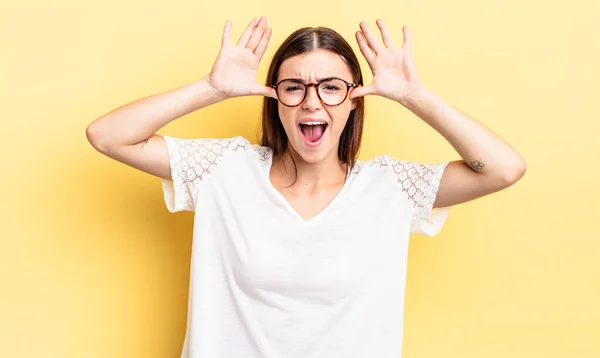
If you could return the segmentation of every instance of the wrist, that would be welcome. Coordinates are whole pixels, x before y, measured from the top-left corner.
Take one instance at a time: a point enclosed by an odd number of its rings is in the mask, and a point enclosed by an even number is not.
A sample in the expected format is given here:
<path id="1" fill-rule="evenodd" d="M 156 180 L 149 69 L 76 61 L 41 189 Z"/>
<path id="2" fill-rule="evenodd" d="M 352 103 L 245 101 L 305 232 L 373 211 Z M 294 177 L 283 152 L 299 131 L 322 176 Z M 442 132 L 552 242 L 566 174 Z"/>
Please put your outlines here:
<path id="1" fill-rule="evenodd" d="M 405 107 L 410 110 L 417 107 L 421 103 L 432 93 L 424 86 L 420 87 L 411 91 L 403 97 L 397 102 L 401 103 Z"/>
<path id="2" fill-rule="evenodd" d="M 223 94 L 216 90 L 206 78 L 203 78 L 194 82 L 190 85 L 191 93 L 191 97 L 193 109 L 196 110 L 219 102 L 226 99 Z"/>
<path id="3" fill-rule="evenodd" d="M 215 99 L 216 99 L 217 102 L 227 99 L 228 97 L 216 88 L 216 86 L 211 82 L 210 75 L 207 75 L 201 79 L 197 82 L 200 86 L 206 89 L 212 93 L 211 97 Z"/>

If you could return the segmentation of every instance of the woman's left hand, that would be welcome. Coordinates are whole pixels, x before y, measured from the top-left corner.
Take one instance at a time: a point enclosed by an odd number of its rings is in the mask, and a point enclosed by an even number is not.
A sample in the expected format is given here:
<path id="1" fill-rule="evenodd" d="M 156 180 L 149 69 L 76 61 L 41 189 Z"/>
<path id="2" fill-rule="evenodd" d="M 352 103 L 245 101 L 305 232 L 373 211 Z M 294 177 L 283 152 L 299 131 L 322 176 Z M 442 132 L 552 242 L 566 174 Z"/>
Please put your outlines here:
<path id="1" fill-rule="evenodd" d="M 418 78 L 411 52 L 411 34 L 407 25 L 403 26 L 404 41 L 401 48 L 396 47 L 385 25 L 381 19 L 377 19 L 377 24 L 381 32 L 384 44 L 380 42 L 370 30 L 364 21 L 360 22 L 361 31 L 355 33 L 358 44 L 373 73 L 373 79 L 370 85 L 355 87 L 350 93 L 349 99 L 367 95 L 377 95 L 394 100 L 404 105 L 408 96 L 424 87 Z"/>

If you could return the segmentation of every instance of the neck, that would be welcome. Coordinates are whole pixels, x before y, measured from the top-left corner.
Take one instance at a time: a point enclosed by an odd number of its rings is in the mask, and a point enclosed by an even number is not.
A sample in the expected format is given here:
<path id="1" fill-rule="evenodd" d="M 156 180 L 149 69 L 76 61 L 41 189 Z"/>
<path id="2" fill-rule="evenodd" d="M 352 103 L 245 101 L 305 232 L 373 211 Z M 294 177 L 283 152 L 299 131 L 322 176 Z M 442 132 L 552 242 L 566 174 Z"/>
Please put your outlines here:
<path id="1" fill-rule="evenodd" d="M 312 192 L 316 192 L 341 185 L 345 182 L 346 178 L 348 165 L 340 162 L 337 154 L 337 150 L 333 150 L 321 161 L 314 163 L 307 162 L 296 152 L 289 146 L 283 155 L 276 157 L 273 164 L 277 163 L 282 182 L 284 186 L 289 186 L 290 189 Z M 294 167 L 294 159 L 296 164 Z"/>

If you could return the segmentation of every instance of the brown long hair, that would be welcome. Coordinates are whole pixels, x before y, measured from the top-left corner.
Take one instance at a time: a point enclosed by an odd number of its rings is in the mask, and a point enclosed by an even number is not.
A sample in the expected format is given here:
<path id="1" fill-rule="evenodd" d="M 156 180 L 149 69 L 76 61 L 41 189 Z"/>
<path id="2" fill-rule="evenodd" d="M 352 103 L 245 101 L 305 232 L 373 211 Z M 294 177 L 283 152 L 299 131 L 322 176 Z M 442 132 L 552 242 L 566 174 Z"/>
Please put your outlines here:
<path id="1" fill-rule="evenodd" d="M 320 49 L 328 50 L 341 56 L 349 67 L 352 74 L 353 82 L 363 86 L 363 78 L 358 60 L 353 50 L 344 38 L 335 31 L 326 27 L 304 27 L 293 32 L 280 46 L 274 55 L 268 71 L 266 82 L 267 86 L 276 84 L 277 77 L 281 64 L 288 58 Z M 345 127 L 341 134 L 338 152 L 338 158 L 343 163 L 348 163 L 350 168 L 353 168 L 360 149 L 365 110 L 364 110 L 364 97 L 356 97 L 356 108 L 351 111 Z M 262 117 L 262 135 L 259 141 L 261 146 L 267 146 L 271 148 L 274 156 L 285 152 L 288 145 L 288 139 L 278 113 L 278 100 L 265 96 L 263 104 Z"/>

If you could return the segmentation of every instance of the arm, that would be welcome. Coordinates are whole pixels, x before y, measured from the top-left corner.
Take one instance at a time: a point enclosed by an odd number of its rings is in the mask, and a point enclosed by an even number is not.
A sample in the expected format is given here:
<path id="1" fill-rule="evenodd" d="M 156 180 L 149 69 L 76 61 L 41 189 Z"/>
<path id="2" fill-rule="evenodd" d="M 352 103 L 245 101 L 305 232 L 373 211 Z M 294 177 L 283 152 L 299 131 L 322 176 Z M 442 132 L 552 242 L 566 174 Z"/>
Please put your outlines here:
<path id="1" fill-rule="evenodd" d="M 138 169 L 165 179 L 171 179 L 167 145 L 162 137 L 154 133 L 170 122 L 188 113 L 221 101 L 223 97 L 204 78 L 188 85 L 140 99 L 118 108 L 95 120 L 86 128 L 86 135 L 88 140 L 96 150 L 114 159 Z"/>
<path id="2" fill-rule="evenodd" d="M 86 134 L 92 145 L 97 148 L 106 149 L 116 146 L 131 145 L 139 144 L 150 137 L 161 128 L 174 120 L 191 112 L 218 102 L 222 100 L 221 95 L 207 82 L 206 77 L 198 81 L 169 91 L 142 98 L 118 108 L 93 121 L 87 128 Z"/>
<path id="3" fill-rule="evenodd" d="M 173 90 L 137 100 L 114 110 L 92 122 L 86 129 L 86 136 L 93 147 L 105 155 L 141 170 L 165 179 L 171 179 L 169 151 L 167 144 L 162 136 L 154 134 L 156 131 L 175 119 L 196 110 L 229 98 L 248 95 L 262 95 L 276 98 L 275 89 L 256 83 L 256 70 L 267 46 L 272 31 L 266 25 L 266 18 L 262 16 L 261 20 L 254 19 L 248 26 L 235 46 L 230 45 L 231 21 L 226 21 L 222 39 L 222 46 L 216 61 L 208 75 L 200 80 Z"/>
<path id="4" fill-rule="evenodd" d="M 472 200 L 477 198 L 503 189 L 513 184 L 523 176 L 526 170 L 526 162 L 518 153 L 492 131 L 473 118 L 459 111 L 445 102 L 426 87 L 423 87 L 398 102 L 414 113 L 443 136 L 450 143 L 463 159 L 455 161 L 449 163 L 442 177 L 435 202 L 433 207 L 442 207 L 449 206 Z"/>
<path id="5" fill-rule="evenodd" d="M 474 119 L 450 106 L 426 88 L 419 79 L 411 51 L 412 35 L 408 26 L 403 26 L 404 40 L 401 47 L 396 47 L 390 33 L 381 19 L 377 19 L 377 24 L 382 32 L 383 44 L 377 39 L 364 21 L 360 23 L 361 31 L 356 32 L 357 41 L 361 50 L 373 72 L 374 76 L 371 84 L 353 89 L 350 98 L 372 94 L 379 95 L 393 100 L 402 104 L 443 135 L 464 159 L 450 162 L 444 170 L 433 207 L 444 207 L 468 201 L 510 186 L 523 176 L 526 169 L 526 164 L 523 158 L 498 136 Z"/>

